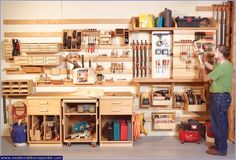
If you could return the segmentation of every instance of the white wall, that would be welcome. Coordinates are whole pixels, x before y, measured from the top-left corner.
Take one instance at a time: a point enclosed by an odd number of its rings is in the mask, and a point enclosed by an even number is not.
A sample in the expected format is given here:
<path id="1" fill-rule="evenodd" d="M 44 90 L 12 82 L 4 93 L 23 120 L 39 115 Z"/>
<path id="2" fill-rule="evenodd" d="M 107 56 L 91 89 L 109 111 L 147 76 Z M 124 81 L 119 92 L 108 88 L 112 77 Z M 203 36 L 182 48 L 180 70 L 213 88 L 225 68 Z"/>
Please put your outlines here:
<path id="1" fill-rule="evenodd" d="M 137 16 L 141 13 L 148 13 L 153 14 L 157 16 L 165 8 L 171 9 L 174 17 L 186 15 L 191 16 L 202 16 L 211 17 L 213 13 L 209 12 L 196 12 L 195 9 L 196 6 L 209 6 L 216 3 L 220 3 L 222 1 L 138 1 L 134 2 L 128 1 L 88 1 L 90 2 L 82 1 L 1 1 L 2 16 L 1 23 L 1 40 L 3 40 L 3 33 L 6 32 L 62 32 L 63 29 L 84 28 L 112 29 L 120 27 L 127 27 L 127 24 L 111 25 L 65 25 L 59 24 L 61 25 L 2 25 L 3 19 L 90 19 L 101 19 L 114 18 L 121 19 L 123 18 L 128 19 L 133 16 Z M 23 42 L 62 42 L 61 38 L 18 38 Z M 13 64 L 8 64 L 3 60 L 0 61 L 2 62 L 1 71 L 2 79 L 23 79 L 26 77 L 24 75 L 20 76 L 10 76 L 5 74 L 2 70 L 3 68 Z M 1 123 L 2 135 L 8 135 L 7 125 L 3 124 L 2 113 L 1 114 Z M 76 87 L 72 87 L 68 88 L 63 87 L 61 88 L 57 88 L 58 91 L 62 91 L 68 89 L 67 91 L 76 90 Z M 131 90 L 132 92 L 136 91 L 134 87 L 122 87 L 121 90 Z M 41 91 L 51 90 L 51 88 L 43 88 L 41 87 L 36 90 Z M 162 133 L 153 132 L 149 132 L 150 135 L 161 135 Z M 35 75 L 30 75 L 26 78 L 35 78 Z M 148 121 L 148 130 L 152 130 L 150 124 Z M 138 104 L 136 99 L 136 105 L 135 107 L 138 112 Z M 106 90 L 114 90 L 114 88 L 107 87 Z M 1 113 L 2 111 L 2 103 L 1 105 Z M 174 133 L 168 133 L 170 135 Z M 163 132 L 165 135 L 167 134 Z"/>

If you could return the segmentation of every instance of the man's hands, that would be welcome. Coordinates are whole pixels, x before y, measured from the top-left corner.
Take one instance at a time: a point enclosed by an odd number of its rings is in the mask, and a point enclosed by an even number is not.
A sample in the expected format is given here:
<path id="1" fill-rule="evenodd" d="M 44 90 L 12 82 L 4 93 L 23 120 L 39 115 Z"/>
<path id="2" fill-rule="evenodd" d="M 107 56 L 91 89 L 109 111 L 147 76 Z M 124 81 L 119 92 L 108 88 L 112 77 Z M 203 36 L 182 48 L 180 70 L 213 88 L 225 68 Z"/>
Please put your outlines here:
<path id="1" fill-rule="evenodd" d="M 205 70 L 205 65 L 201 64 L 198 66 L 199 70 L 203 71 L 201 70 Z"/>

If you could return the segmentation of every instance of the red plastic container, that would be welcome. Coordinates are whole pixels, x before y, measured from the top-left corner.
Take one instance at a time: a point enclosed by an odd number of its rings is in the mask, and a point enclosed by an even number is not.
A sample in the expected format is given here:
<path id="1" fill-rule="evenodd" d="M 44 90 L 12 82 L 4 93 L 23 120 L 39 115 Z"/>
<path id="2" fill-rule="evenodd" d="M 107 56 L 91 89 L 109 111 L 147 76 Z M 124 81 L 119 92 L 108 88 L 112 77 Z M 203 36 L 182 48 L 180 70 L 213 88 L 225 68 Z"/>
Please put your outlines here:
<path id="1" fill-rule="evenodd" d="M 127 141 L 128 131 L 128 129 L 127 124 L 125 120 L 120 120 L 120 140 L 123 141 Z"/>
<path id="2" fill-rule="evenodd" d="M 187 130 L 180 129 L 179 132 L 179 138 L 181 143 L 184 144 L 184 142 L 196 143 L 200 144 L 200 142 L 201 136 L 199 131 L 195 131 Z"/>

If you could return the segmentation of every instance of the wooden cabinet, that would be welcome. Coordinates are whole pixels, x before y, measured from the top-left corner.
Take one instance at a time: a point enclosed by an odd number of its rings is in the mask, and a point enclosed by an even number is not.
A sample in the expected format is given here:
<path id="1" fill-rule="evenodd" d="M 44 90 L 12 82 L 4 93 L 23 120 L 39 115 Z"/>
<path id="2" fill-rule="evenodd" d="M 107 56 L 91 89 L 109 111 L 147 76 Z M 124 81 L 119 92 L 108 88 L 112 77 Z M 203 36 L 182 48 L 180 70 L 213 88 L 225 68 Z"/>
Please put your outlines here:
<path id="1" fill-rule="evenodd" d="M 66 145 L 71 145 L 71 143 L 91 143 L 93 147 L 97 145 L 98 139 L 98 104 L 97 99 L 93 98 L 90 99 L 63 99 L 62 104 L 63 102 L 63 142 L 68 144 Z"/>
<path id="2" fill-rule="evenodd" d="M 36 98 L 32 99 L 29 97 L 27 97 L 28 102 L 27 111 L 28 111 L 27 115 L 28 119 L 27 123 L 28 129 L 27 128 L 28 137 L 28 141 L 29 145 L 62 145 L 62 138 L 61 117 L 61 101 L 62 100 L 53 98 L 49 99 Z"/>
<path id="3" fill-rule="evenodd" d="M 45 55 L 41 56 L 17 56 L 14 58 L 14 62 L 16 65 L 25 66 L 29 66 L 27 65 L 34 66 L 53 66 L 60 65 L 61 63 L 61 56 L 57 55 L 59 56 L 48 55 Z"/>
<path id="4" fill-rule="evenodd" d="M 132 122 L 133 116 L 133 96 L 129 95 L 131 96 L 104 96 L 100 97 L 100 106 L 99 104 L 100 112 L 99 120 L 100 128 L 99 134 L 100 136 L 100 146 L 132 146 L 133 144 L 133 126 Z"/>
<path id="5" fill-rule="evenodd" d="M 61 51 L 61 44 L 59 43 L 20 43 L 20 50 L 21 52 L 30 53 L 56 53 L 60 51 Z M 13 59 L 12 52 L 13 48 L 12 43 L 6 42 L 5 41 L 3 45 L 4 47 L 4 56 L 6 60 L 6 61 L 10 61 L 14 59 L 15 57 Z"/>

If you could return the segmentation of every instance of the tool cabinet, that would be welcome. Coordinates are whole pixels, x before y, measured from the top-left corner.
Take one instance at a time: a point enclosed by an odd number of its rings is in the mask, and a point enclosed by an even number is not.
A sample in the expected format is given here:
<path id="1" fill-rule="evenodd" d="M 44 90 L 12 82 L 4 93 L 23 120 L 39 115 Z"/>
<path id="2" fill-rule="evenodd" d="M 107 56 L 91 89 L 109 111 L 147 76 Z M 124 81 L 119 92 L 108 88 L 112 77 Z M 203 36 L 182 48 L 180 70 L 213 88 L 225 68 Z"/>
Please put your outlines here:
<path id="1" fill-rule="evenodd" d="M 49 99 L 34 98 L 35 99 L 28 98 L 27 113 L 28 120 L 27 122 L 28 144 L 34 146 L 55 145 L 62 145 L 62 141 L 61 114 L 61 101 L 62 100 L 53 98 Z"/>
<path id="2" fill-rule="evenodd" d="M 98 141 L 98 102 L 96 98 L 92 98 L 90 99 L 63 99 L 62 103 L 63 109 L 63 142 L 67 144 L 67 145 L 71 145 L 71 143 L 91 143 L 92 146 L 96 146 Z M 80 129 L 76 130 L 75 129 L 77 124 Z M 82 128 L 82 127 L 87 127 L 83 129 Z M 90 126 L 85 126 L 85 125 L 89 125 Z"/>
<path id="3" fill-rule="evenodd" d="M 133 144 L 133 127 L 132 123 L 133 117 L 133 98 L 131 95 L 127 96 L 123 95 L 117 95 L 115 96 L 104 96 L 100 97 L 99 114 L 100 112 L 99 119 L 100 129 L 99 133 L 100 137 L 100 146 L 132 146 Z M 125 121 L 126 125 L 127 123 L 127 128 L 131 127 L 128 131 L 129 136 L 126 137 L 131 137 L 124 140 L 120 140 L 122 139 L 118 133 L 122 133 L 120 124 L 119 125 L 120 121 Z M 114 138 L 110 139 L 109 136 L 110 132 L 108 132 L 108 128 L 107 127 L 108 123 L 113 123 L 113 130 L 112 130 Z"/>

